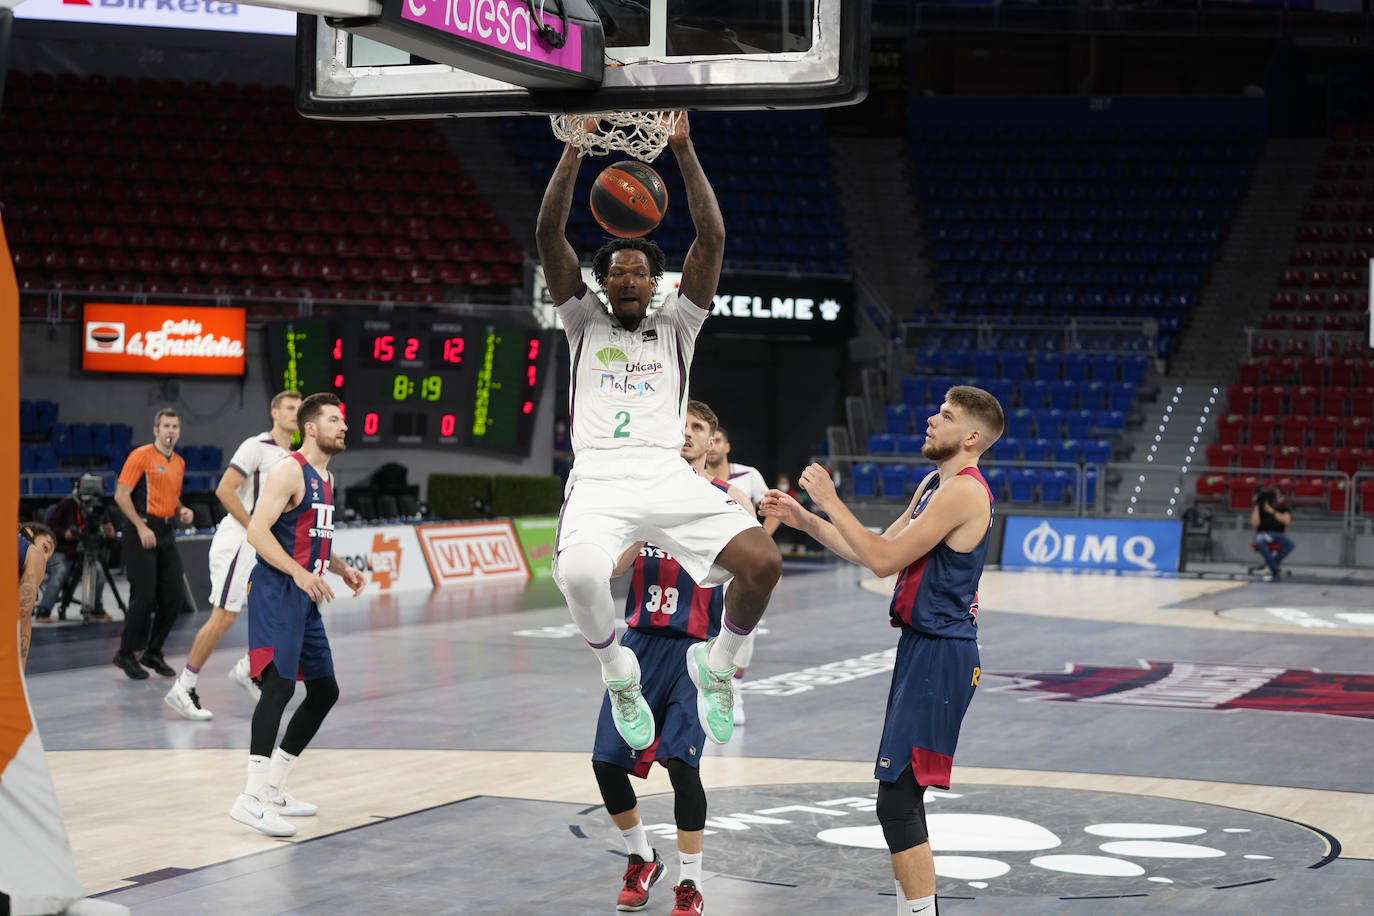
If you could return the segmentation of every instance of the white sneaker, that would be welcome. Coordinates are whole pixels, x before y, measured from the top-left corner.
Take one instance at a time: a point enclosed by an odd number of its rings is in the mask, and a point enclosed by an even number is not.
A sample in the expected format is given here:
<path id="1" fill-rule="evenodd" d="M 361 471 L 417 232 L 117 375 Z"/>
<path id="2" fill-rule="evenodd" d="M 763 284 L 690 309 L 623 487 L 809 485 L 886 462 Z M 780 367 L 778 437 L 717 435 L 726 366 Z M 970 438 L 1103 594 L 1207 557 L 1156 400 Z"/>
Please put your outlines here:
<path id="1" fill-rule="evenodd" d="M 255 703 L 259 700 L 261 692 L 259 686 L 251 679 L 251 669 L 248 656 L 244 654 L 229 671 L 228 676 L 231 681 L 245 689 Z"/>
<path id="2" fill-rule="evenodd" d="M 213 713 L 207 709 L 202 708 L 197 694 L 194 688 L 189 689 L 183 686 L 182 681 L 178 678 L 173 680 L 172 684 L 164 699 L 165 703 L 185 719 L 196 721 L 206 721 L 213 718 Z"/>
<path id="3" fill-rule="evenodd" d="M 740 686 L 740 680 L 737 678 L 732 678 L 731 683 L 734 698 L 733 713 L 733 724 L 737 726 L 744 725 L 746 721 L 742 698 L 742 694 Z"/>
<path id="4" fill-rule="evenodd" d="M 274 805 L 265 803 L 255 796 L 243 792 L 237 798 L 230 812 L 231 818 L 269 836 L 280 837 L 294 836 L 297 831 L 295 826 L 284 821 Z"/>
<path id="5" fill-rule="evenodd" d="M 299 800 L 282 790 L 269 785 L 265 790 L 263 802 L 273 806 L 279 815 L 286 817 L 304 817 L 316 815 L 319 807 L 311 803 Z"/>

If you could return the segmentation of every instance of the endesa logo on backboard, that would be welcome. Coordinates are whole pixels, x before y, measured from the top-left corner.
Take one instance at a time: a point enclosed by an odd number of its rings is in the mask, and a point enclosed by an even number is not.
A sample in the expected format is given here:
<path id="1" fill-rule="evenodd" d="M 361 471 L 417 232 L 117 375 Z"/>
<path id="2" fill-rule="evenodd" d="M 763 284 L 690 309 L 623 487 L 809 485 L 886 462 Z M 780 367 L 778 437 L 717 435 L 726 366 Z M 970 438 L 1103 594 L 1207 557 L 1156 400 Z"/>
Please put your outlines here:
<path id="1" fill-rule="evenodd" d="M 513 527 L 509 521 L 423 526 L 416 529 L 436 587 L 480 581 L 528 581 L 530 572 Z"/>
<path id="2" fill-rule="evenodd" d="M 88 371 L 138 373 L 165 375 L 243 375 L 245 371 L 245 342 L 246 322 L 245 309 L 86 303 L 84 307 L 83 326 L 82 368 Z"/>

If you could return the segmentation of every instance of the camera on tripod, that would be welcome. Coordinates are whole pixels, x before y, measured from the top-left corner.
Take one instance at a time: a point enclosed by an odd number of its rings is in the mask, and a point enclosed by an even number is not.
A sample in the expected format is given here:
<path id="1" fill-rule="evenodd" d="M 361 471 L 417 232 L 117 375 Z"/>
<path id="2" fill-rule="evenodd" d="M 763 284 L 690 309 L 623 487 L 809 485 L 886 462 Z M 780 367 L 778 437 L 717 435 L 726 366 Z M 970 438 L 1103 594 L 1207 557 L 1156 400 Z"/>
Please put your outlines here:
<path id="1" fill-rule="evenodd" d="M 102 547 L 106 539 L 102 529 L 106 521 L 103 481 L 100 476 L 92 474 L 83 474 L 79 479 L 74 494 L 79 504 L 81 512 L 81 529 L 79 533 L 78 548 L 83 550 L 92 547 L 98 548 Z"/>

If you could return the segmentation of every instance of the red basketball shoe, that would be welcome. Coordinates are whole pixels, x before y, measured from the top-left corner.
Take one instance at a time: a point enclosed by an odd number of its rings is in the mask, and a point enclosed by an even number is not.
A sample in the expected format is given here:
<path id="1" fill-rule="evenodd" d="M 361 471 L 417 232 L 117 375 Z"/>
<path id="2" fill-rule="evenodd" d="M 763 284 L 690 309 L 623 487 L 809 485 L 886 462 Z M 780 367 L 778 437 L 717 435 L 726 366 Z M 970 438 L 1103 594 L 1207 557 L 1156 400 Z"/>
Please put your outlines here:
<path id="1" fill-rule="evenodd" d="M 617 902 L 617 911 L 639 911 L 647 906 L 650 888 L 661 876 L 665 867 L 661 858 L 655 850 L 653 861 L 648 863 L 641 857 L 635 854 L 629 855 L 629 862 L 624 877 L 624 885 Z"/>
<path id="2" fill-rule="evenodd" d="M 701 894 L 691 879 L 684 879 L 683 883 L 674 887 L 675 904 L 670 916 L 700 916 L 704 911 L 704 902 Z"/>

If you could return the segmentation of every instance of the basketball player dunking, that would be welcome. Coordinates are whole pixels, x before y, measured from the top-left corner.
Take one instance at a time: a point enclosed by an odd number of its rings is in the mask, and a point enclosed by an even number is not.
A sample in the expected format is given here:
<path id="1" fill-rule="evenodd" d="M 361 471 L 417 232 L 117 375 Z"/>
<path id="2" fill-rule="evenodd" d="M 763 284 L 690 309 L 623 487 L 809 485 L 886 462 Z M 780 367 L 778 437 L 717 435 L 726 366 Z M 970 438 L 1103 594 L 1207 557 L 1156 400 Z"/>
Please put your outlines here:
<path id="1" fill-rule="evenodd" d="M 827 470 L 813 463 L 803 472 L 799 482 L 831 522 L 805 510 L 794 498 L 774 488 L 766 493 L 759 511 L 809 534 L 836 553 L 883 576 L 899 573 L 889 611 L 890 624 L 901 631 L 875 773 L 879 784 L 877 814 L 891 855 L 900 915 L 936 913 L 934 866 L 927 833 L 923 801 L 925 786 L 948 788 L 960 726 L 979 680 L 980 668 L 977 641 L 978 585 L 986 555 L 992 515 L 992 494 L 977 466 L 980 455 L 995 442 L 1005 428 L 1002 407 L 990 393 L 967 385 L 950 388 L 938 413 L 929 419 L 922 455 L 939 466 L 924 479 L 907 510 L 880 536 L 870 531 L 839 501 Z"/>
<path id="2" fill-rule="evenodd" d="M 330 552 L 333 530 L 333 479 L 327 468 L 330 458 L 345 449 L 346 428 L 339 399 L 333 393 L 319 393 L 302 400 L 296 417 L 303 437 L 302 446 L 271 469 L 250 520 L 246 536 L 260 560 L 251 574 L 247 593 L 250 669 L 262 692 L 252 718 L 246 785 L 229 812 L 234 819 L 270 836 L 292 836 L 297 829 L 282 816 L 311 816 L 317 812 L 316 806 L 293 798 L 284 791 L 286 777 L 338 698 L 331 653 L 318 604 L 331 600 L 334 594 L 322 577 L 326 569 L 340 576 L 356 597 L 366 584 L 361 574 Z M 298 679 L 304 680 L 307 694 L 289 722 L 279 747 L 274 750 L 282 717 Z"/>
<path id="3" fill-rule="evenodd" d="M 634 652 L 642 670 L 642 694 L 655 721 L 657 741 L 640 752 L 629 747 L 613 725 L 609 698 L 603 701 L 593 752 L 593 768 L 606 809 L 622 835 L 630 859 L 616 906 L 623 911 L 637 911 L 647 906 L 649 889 L 664 872 L 664 863 L 649 843 L 637 809 L 637 798 L 628 775 L 646 778 L 655 760 L 665 766 L 673 786 L 680 870 L 674 892 L 676 916 L 698 916 L 703 908 L 700 886 L 707 801 L 698 770 L 705 737 L 696 709 L 696 690 L 682 661 L 685 648 L 718 634 L 724 605 L 724 587 L 698 587 L 672 555 L 651 543 L 633 545 L 617 564 L 616 575 L 633 563 L 632 581 L 625 608 L 628 629 L 620 641 Z M 704 402 L 689 400 L 681 457 L 706 478 L 705 453 L 717 422 L 715 414 Z M 712 478 L 712 484 L 749 510 L 746 494 L 726 481 Z"/>
<path id="4" fill-rule="evenodd" d="M 575 147 L 567 145 L 546 190 L 535 232 L 547 283 L 568 337 L 571 352 L 570 427 L 574 455 L 556 541 L 555 578 L 577 626 L 600 662 L 616 728 L 634 750 L 648 748 L 656 739 L 653 717 L 641 694 L 640 669 L 633 651 L 616 643 L 610 578 L 617 559 L 633 543 L 647 538 L 670 552 L 698 585 L 711 586 L 733 577 L 718 637 L 692 647 L 686 666 L 699 689 L 698 708 L 704 730 L 714 743 L 729 741 L 733 728 L 731 680 L 736 652 L 761 618 L 781 571 L 780 552 L 755 518 L 729 501 L 681 460 L 689 373 L 696 337 L 712 305 L 723 258 L 724 228 L 716 198 L 694 152 L 686 114 L 679 116 L 669 142 L 682 172 L 696 237 L 685 258 L 680 286 L 652 316 L 647 306 L 664 269 L 664 255 L 653 241 L 616 238 L 596 252 L 592 270 L 610 302 L 610 312 L 583 282 L 577 257 L 565 235 L 579 161 Z"/>

